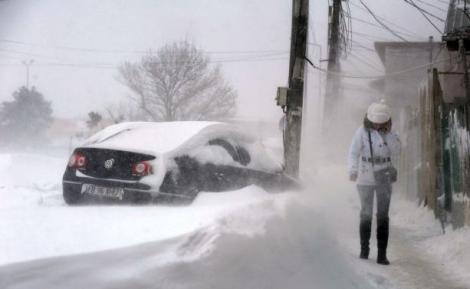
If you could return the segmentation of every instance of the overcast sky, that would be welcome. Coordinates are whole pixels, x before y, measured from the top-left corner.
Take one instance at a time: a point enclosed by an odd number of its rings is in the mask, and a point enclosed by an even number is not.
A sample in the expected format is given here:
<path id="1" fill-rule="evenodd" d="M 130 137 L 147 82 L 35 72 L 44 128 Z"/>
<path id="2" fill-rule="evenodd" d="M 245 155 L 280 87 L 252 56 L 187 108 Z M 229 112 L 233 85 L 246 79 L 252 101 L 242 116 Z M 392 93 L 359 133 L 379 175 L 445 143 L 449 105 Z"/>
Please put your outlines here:
<path id="1" fill-rule="evenodd" d="M 30 82 L 53 103 L 54 115 L 58 117 L 85 117 L 90 110 L 101 111 L 105 106 L 124 101 L 130 92 L 115 79 L 117 75 L 116 67 L 125 60 L 137 61 L 145 50 L 156 49 L 171 41 L 189 40 L 209 53 L 213 61 L 220 62 L 225 76 L 239 93 L 239 118 L 278 120 L 282 114 L 274 102 L 276 87 L 287 85 L 288 63 L 288 51 L 290 46 L 291 0 L 83 0 L 7 0 L 0 3 L 0 101 L 11 100 L 11 93 L 26 82 L 26 66 L 21 62 L 35 60 L 30 67 Z M 351 0 L 353 24 L 354 55 L 343 61 L 345 70 L 358 74 L 379 74 L 381 69 L 380 62 L 374 53 L 359 46 L 373 48 L 373 40 L 400 41 L 384 29 L 379 28 L 373 18 L 361 7 L 359 0 Z M 427 22 L 417 10 L 401 0 L 362 0 L 378 15 L 391 22 L 390 26 L 404 33 L 408 40 L 425 41 L 430 34 L 440 40 L 439 33 Z M 322 58 L 326 58 L 327 12 L 328 0 L 310 0 L 310 43 L 322 44 Z M 445 0 L 414 0 L 417 4 L 445 19 L 445 12 L 431 6 L 447 9 Z M 312 62 L 319 63 L 320 58 L 318 46 L 309 45 Z M 318 77 L 311 77 L 312 85 L 317 86 Z M 442 30 L 444 23 L 433 19 Z"/>

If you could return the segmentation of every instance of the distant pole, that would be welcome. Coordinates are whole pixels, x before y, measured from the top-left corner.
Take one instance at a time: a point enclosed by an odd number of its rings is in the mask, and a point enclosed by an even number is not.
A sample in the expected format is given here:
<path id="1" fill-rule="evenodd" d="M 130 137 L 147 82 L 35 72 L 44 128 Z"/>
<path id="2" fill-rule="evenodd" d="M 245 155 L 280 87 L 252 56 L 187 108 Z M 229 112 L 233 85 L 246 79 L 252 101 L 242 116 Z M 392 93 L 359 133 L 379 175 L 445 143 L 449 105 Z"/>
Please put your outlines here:
<path id="1" fill-rule="evenodd" d="M 325 95 L 324 110 L 324 117 L 327 121 L 332 117 L 331 114 L 336 101 L 339 97 L 340 89 L 340 83 L 338 74 L 340 70 L 339 60 L 340 52 L 340 14 L 342 7 L 341 0 L 333 0 L 333 4 L 329 11 L 330 22 L 329 25 L 329 32 L 328 45 L 329 43 L 328 61 L 327 90 Z"/>
<path id="2" fill-rule="evenodd" d="M 429 61 L 430 65 L 429 69 L 432 71 L 433 65 L 433 36 L 429 36 L 430 53 L 429 57 Z"/>
<path id="3" fill-rule="evenodd" d="M 25 65 L 26 69 L 26 88 L 29 89 L 30 77 L 30 67 L 34 62 L 33 58 L 28 61 L 22 61 L 23 65 Z"/>
<path id="4" fill-rule="evenodd" d="M 300 151 L 302 120 L 304 85 L 304 69 L 307 47 L 308 24 L 309 0 L 293 0 L 292 9 L 292 19 L 291 42 L 289 73 L 289 91 L 287 96 L 286 115 L 286 124 L 284 142 L 284 150 L 285 170 L 286 174 L 297 178 L 299 173 Z"/>
<path id="5" fill-rule="evenodd" d="M 468 103 L 470 99 L 470 82 L 468 70 L 467 55 L 467 54 L 464 43 L 464 39 L 462 38 L 463 39 L 459 39 L 459 51 L 463 68 L 464 74 L 464 79 L 465 97 L 465 101 Z"/>

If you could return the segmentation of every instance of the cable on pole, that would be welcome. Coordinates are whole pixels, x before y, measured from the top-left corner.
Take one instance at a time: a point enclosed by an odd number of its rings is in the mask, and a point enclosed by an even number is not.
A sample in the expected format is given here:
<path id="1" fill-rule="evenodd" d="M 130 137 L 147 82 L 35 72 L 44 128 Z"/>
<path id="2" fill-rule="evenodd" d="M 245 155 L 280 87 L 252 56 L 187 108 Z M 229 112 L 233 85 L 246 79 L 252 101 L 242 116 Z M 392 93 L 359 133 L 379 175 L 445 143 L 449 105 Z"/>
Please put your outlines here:
<path id="1" fill-rule="evenodd" d="M 452 58 L 448 58 L 438 61 L 427 63 L 423 65 L 418 66 L 403 70 L 390 73 L 387 73 L 383 75 L 374 75 L 376 76 L 370 75 L 371 76 L 363 75 L 353 75 L 342 73 L 337 73 L 326 70 L 319 67 L 315 65 L 309 60 L 305 57 L 305 60 L 315 69 L 325 73 L 328 74 L 334 75 L 342 78 L 361 79 L 377 79 L 384 78 L 388 76 L 394 76 L 410 72 L 424 68 L 428 67 L 431 65 L 437 64 L 449 61 Z"/>

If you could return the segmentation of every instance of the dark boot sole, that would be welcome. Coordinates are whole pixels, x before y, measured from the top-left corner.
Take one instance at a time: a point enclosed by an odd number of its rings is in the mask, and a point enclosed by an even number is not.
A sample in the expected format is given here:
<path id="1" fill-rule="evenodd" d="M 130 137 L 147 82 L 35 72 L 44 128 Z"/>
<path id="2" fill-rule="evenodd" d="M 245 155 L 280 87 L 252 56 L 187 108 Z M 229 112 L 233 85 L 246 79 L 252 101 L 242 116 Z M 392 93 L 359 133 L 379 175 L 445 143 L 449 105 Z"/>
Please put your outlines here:
<path id="1" fill-rule="evenodd" d="M 377 264 L 384 265 L 390 265 L 390 262 L 387 260 L 377 260 Z"/>

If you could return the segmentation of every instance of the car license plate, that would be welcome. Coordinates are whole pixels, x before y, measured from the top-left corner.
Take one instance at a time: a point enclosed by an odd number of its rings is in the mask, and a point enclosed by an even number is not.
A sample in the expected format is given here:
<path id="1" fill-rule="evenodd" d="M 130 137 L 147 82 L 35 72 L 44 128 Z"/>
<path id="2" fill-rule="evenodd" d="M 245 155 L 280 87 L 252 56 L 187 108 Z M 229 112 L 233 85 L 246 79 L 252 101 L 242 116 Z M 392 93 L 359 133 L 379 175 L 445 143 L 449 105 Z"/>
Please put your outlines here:
<path id="1" fill-rule="evenodd" d="M 124 190 L 121 188 L 113 188 L 97 186 L 90 184 L 83 184 L 82 186 L 81 193 L 84 194 L 94 195 L 103 197 L 107 197 L 122 200 L 124 195 Z"/>

